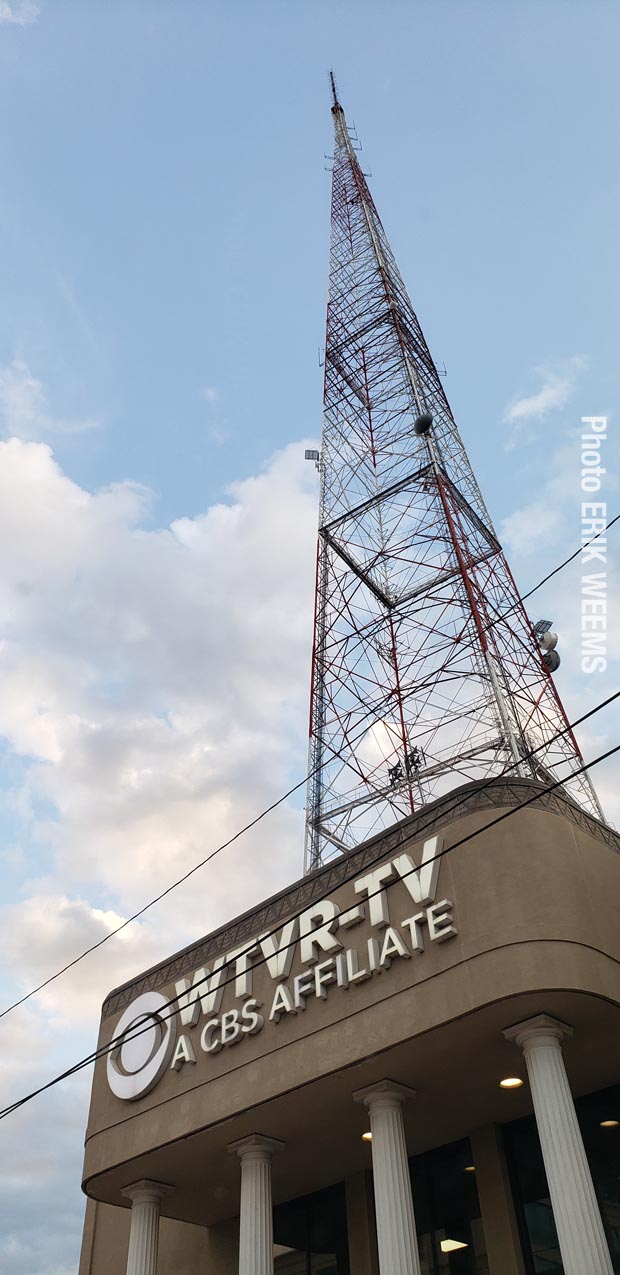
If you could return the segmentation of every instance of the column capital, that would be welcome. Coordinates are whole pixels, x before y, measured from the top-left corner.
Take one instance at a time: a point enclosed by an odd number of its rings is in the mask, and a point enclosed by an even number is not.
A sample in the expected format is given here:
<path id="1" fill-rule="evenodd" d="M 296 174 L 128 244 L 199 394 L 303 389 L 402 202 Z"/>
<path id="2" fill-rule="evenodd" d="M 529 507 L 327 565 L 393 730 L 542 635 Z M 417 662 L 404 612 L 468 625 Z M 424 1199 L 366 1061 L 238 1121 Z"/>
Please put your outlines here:
<path id="1" fill-rule="evenodd" d="M 159 1203 L 162 1199 L 174 1192 L 174 1186 L 147 1179 L 142 1179 L 122 1189 L 121 1194 L 133 1202 L 141 1203 Z"/>
<path id="2" fill-rule="evenodd" d="M 270 1160 L 274 1154 L 284 1149 L 286 1142 L 256 1133 L 227 1144 L 227 1149 L 230 1153 L 238 1155 L 241 1161 L 248 1158 L 266 1160 Z"/>
<path id="3" fill-rule="evenodd" d="M 387 1107 L 401 1107 L 408 1101 L 416 1097 L 416 1091 L 412 1088 L 389 1079 L 385 1079 L 354 1091 L 353 1100 L 366 1106 L 369 1110 L 380 1106 Z"/>
<path id="4" fill-rule="evenodd" d="M 563 1039 L 570 1037 L 574 1034 L 573 1027 L 545 1013 L 541 1013 L 503 1030 L 504 1038 L 515 1043 L 524 1050 L 535 1044 L 550 1046 L 559 1048 Z"/>

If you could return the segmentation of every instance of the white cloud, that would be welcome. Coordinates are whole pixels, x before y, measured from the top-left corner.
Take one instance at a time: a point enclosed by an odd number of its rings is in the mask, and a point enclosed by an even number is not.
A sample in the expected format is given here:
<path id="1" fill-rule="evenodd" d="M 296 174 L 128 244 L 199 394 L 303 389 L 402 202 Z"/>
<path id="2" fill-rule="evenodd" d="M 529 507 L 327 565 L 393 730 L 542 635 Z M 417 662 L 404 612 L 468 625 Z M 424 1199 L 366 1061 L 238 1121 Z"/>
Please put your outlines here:
<path id="1" fill-rule="evenodd" d="M 16 974 L 17 998 L 34 985 L 44 982 L 55 969 L 64 966 L 78 954 L 110 935 L 126 919 L 113 911 L 93 907 L 81 898 L 68 898 L 64 895 L 41 890 L 37 893 L 31 893 L 25 901 L 0 908 L 3 958 Z M 42 1011 L 47 1024 L 56 1030 L 81 1027 L 89 1023 L 93 1032 L 96 1026 L 93 1016 L 93 987 L 104 990 L 129 979 L 140 968 L 148 968 L 162 952 L 154 928 L 136 922 L 128 926 L 75 968 L 70 978 L 70 994 L 66 991 L 67 979 L 65 975 L 39 993 L 36 1000 L 37 1014 Z M 53 971 L 49 962 L 52 956 L 55 963 Z"/>
<path id="2" fill-rule="evenodd" d="M 290 775 L 292 743 L 298 745 L 299 775 L 303 770 L 303 724 L 307 707 L 316 493 L 300 445 L 278 454 L 263 474 L 231 487 L 231 500 L 194 519 L 180 519 L 169 529 L 145 532 L 139 524 L 149 500 L 144 490 L 125 483 L 91 495 L 70 481 L 59 469 L 48 446 L 14 439 L 0 445 L 0 537 L 13 548 L 0 565 L 1 672 L 0 731 L 22 763 L 21 788 L 12 805 L 26 814 L 44 862 L 31 870 L 30 896 L 7 913 L 4 935 L 12 954 L 20 925 L 40 936 L 44 961 L 20 949 L 18 965 L 32 981 L 83 945 L 81 935 L 99 934 L 109 910 L 125 914 L 215 846 L 282 789 Z M 240 883 L 232 868 L 245 862 L 245 845 L 229 851 L 215 890 L 210 875 L 187 890 L 178 909 L 170 906 L 159 934 L 163 953 L 250 902 L 300 868 L 300 813 L 284 809 L 253 837 L 253 854 Z M 61 914 L 66 918 L 56 935 L 55 920 Z M 135 952 L 134 969 L 145 954 Z"/>
<path id="3" fill-rule="evenodd" d="M 519 442 L 528 440 L 525 434 L 526 427 L 545 420 L 551 413 L 565 406 L 569 401 L 574 390 L 578 373 L 586 367 L 586 359 L 582 356 L 574 356 L 556 365 L 542 365 L 535 368 L 535 373 L 542 382 L 541 388 L 532 394 L 515 398 L 507 407 L 503 415 L 503 421 L 509 428 L 507 446 L 510 450 Z"/>
<path id="4" fill-rule="evenodd" d="M 36 22 L 40 14 L 40 7 L 31 0 L 18 0 L 18 3 L 12 3 L 8 0 L 0 0 L 0 24 L 8 24 L 20 26 L 31 25 Z"/>
<path id="5" fill-rule="evenodd" d="M 537 501 L 507 516 L 502 523 L 502 540 L 511 554 L 526 555 L 539 552 L 542 544 L 551 537 L 555 537 L 561 522 L 561 515 L 559 510 L 541 501 Z"/>
<path id="6" fill-rule="evenodd" d="M 543 419 L 553 410 L 565 405 L 569 398 L 572 388 L 572 381 L 567 377 L 563 377 L 547 372 L 545 381 L 541 389 L 535 394 L 515 400 L 505 413 L 504 418 L 507 423 L 533 419 Z"/>
<path id="7" fill-rule="evenodd" d="M 49 412 L 46 398 L 41 381 L 33 375 L 27 363 L 20 359 L 15 359 L 8 364 L 0 365 L 0 431 L 7 437 L 14 436 L 25 439 L 41 439 L 50 435 L 76 433 L 98 428 L 99 422 L 92 418 L 78 419 L 73 420 L 56 417 Z"/>
<path id="8" fill-rule="evenodd" d="M 219 399 L 219 394 L 216 388 L 212 386 L 203 386 L 202 391 L 203 395 L 207 402 L 211 404 L 215 402 Z"/>
<path id="9" fill-rule="evenodd" d="M 64 475 L 47 444 L 16 438 L 0 443 L 0 542 L 12 546 L 0 559 L 0 733 L 9 745 L 18 775 L 5 805 L 24 827 L 13 870 L 22 865 L 22 894 L 0 909 L 0 1009 L 97 940 L 258 813 L 305 771 L 316 510 L 316 475 L 303 461 L 303 443 L 280 452 L 257 476 L 231 486 L 228 500 L 159 530 L 144 530 L 143 520 L 151 505 L 149 492 L 129 482 L 91 493 Z M 304 791 L 170 897 L 0 1024 L 0 1107 L 94 1048 L 102 998 L 111 988 L 265 897 L 301 872 Z M 0 1265 L 7 1275 L 46 1275 L 74 1268 L 83 1207 L 79 1184 L 89 1073 L 69 1081 L 2 1123 L 3 1180 L 12 1182 L 0 1228 Z M 33 1192 L 43 1173 L 51 1207 L 34 1227 L 19 1205 L 19 1182 L 29 1174 Z M 56 1147 L 50 1162 L 40 1163 L 40 1145 Z"/>

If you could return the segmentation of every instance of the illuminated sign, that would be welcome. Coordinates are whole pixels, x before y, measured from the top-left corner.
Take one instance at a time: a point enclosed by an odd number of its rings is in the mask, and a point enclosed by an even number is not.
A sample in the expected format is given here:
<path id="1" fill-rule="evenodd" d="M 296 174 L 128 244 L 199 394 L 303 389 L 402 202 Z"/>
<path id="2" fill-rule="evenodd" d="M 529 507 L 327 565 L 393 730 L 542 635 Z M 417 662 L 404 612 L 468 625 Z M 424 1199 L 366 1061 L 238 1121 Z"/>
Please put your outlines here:
<path id="1" fill-rule="evenodd" d="M 352 882 L 358 901 L 343 912 L 332 899 L 322 899 L 284 924 L 278 932 L 259 935 L 176 983 L 174 1004 L 160 993 L 141 994 L 125 1011 L 114 1032 L 119 1041 L 107 1058 L 108 1082 L 116 1097 L 135 1100 L 150 1091 L 169 1067 L 178 1072 L 197 1061 L 196 1054 L 213 1055 L 261 1031 L 267 1022 L 277 1024 L 283 1017 L 303 1012 L 311 999 L 325 1000 L 332 989 L 348 989 L 388 970 L 395 961 L 414 958 L 430 945 L 456 936 L 452 902 L 445 898 L 436 902 L 441 846 L 439 837 L 425 841 L 419 866 L 404 852 Z M 387 886 L 400 880 L 417 909 L 400 921 L 390 915 Z M 253 996 L 254 963 L 263 965 L 275 986 L 268 1005 Z M 346 945 L 347 932 L 367 920 L 375 933 L 361 944 Z M 222 1000 L 227 986 L 239 1004 L 222 1011 Z M 296 953 L 301 961 L 301 971 L 290 977 Z"/>

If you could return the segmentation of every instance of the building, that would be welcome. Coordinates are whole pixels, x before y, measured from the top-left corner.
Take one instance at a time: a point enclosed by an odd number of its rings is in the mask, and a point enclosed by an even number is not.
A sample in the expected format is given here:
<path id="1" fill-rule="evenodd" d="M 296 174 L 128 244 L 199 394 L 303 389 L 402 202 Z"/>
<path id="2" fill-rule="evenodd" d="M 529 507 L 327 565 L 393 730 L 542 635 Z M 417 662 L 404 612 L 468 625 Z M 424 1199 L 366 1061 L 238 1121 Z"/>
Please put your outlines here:
<path id="1" fill-rule="evenodd" d="M 620 838 L 564 797 L 530 781 L 496 779 L 462 788 L 315 873 L 110 995 L 103 1008 L 100 1046 L 133 1028 L 135 1037 L 96 1062 L 83 1179 L 88 1199 L 80 1275 L 221 1275 L 271 1271 L 272 1215 L 277 1275 L 402 1275 L 406 1272 L 512 1275 L 544 1271 L 580 1275 L 620 1270 L 620 1095 L 617 1042 L 620 1037 L 620 941 L 616 902 L 620 885 Z M 180 994 L 181 1015 L 171 1015 L 166 1003 Z M 500 1082 L 513 1078 L 524 1083 L 504 1089 Z"/>
<path id="2" fill-rule="evenodd" d="M 86 1141 L 83 1185 L 88 1198 L 79 1275 L 417 1275 L 609 1275 L 620 1270 L 620 942 L 616 903 L 620 885 L 620 837 L 606 825 L 551 676 L 558 661 L 548 624 L 532 629 L 493 530 L 440 382 L 366 186 L 334 87 L 335 158 L 319 565 L 312 700 L 309 873 L 286 890 L 111 993 L 104 1003 Z M 374 761 L 361 765 L 360 740 L 371 736 Z"/>

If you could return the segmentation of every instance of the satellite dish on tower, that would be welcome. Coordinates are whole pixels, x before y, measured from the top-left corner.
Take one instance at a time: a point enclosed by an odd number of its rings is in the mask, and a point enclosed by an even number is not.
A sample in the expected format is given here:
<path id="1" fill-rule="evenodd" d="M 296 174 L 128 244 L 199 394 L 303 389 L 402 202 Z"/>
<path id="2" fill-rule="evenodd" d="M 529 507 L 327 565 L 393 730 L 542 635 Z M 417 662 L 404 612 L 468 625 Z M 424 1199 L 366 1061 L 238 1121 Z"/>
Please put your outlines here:
<path id="1" fill-rule="evenodd" d="M 414 424 L 414 430 L 417 435 L 423 436 L 429 433 L 433 423 L 433 416 L 427 412 L 419 415 Z"/>
<path id="2" fill-rule="evenodd" d="M 539 620 L 534 626 L 533 630 L 542 651 L 542 660 L 550 673 L 554 673 L 559 667 L 561 662 L 560 657 L 555 649 L 558 641 L 558 635 L 551 630 L 552 621 L 548 620 Z"/>

